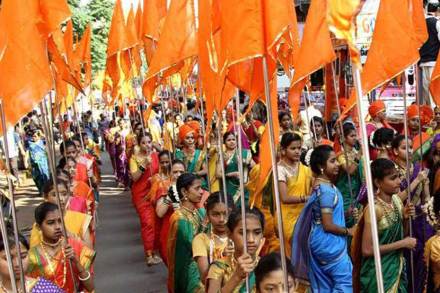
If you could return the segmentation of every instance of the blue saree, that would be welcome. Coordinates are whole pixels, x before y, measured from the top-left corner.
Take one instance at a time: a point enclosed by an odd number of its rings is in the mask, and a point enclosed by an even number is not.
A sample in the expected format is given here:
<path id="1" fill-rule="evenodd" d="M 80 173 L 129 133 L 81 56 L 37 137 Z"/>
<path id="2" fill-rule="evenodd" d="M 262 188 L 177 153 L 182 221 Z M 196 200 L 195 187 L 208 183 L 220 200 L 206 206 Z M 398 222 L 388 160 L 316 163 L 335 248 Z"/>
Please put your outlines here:
<path id="1" fill-rule="evenodd" d="M 50 175 L 47 154 L 46 156 L 45 144 L 43 140 L 38 140 L 37 142 L 29 141 L 28 148 L 30 156 L 30 160 L 32 171 L 32 177 L 37 187 L 40 194 L 42 194 L 44 186 L 50 180 Z"/>
<path id="2" fill-rule="evenodd" d="M 322 218 L 321 209 L 332 209 L 333 223 L 339 226 L 345 227 L 344 208 L 343 199 L 341 194 L 335 186 L 325 184 L 321 184 L 314 188 L 311 197 L 303 209 L 294 229 L 292 241 L 292 264 L 294 268 L 296 278 L 310 282 L 310 287 L 312 292 L 326 293 L 327 292 L 352 292 L 352 264 L 347 251 L 347 244 L 346 237 L 329 233 L 324 230 L 321 222 Z M 308 238 L 308 242 L 303 240 Z"/>

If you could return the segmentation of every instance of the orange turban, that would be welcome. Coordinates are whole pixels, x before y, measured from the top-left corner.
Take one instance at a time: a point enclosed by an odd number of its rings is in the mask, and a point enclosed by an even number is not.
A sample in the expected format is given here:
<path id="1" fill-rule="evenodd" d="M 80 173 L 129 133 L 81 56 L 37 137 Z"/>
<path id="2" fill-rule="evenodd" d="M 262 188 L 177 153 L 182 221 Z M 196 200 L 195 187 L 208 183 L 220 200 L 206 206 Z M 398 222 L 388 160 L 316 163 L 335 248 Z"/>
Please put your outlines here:
<path id="1" fill-rule="evenodd" d="M 422 127 L 427 126 L 430 124 L 434 117 L 434 112 L 431 107 L 426 105 L 423 105 L 419 107 L 421 108 L 420 109 L 421 125 Z"/>
<path id="2" fill-rule="evenodd" d="M 179 141 L 181 142 L 185 139 L 188 134 L 192 133 L 194 134 L 194 138 L 197 138 L 198 135 L 200 130 L 200 127 L 197 121 L 191 121 L 182 125 L 179 129 Z"/>
<path id="3" fill-rule="evenodd" d="M 417 118 L 419 115 L 418 106 L 415 104 L 413 104 L 407 107 L 407 119 Z M 420 114 L 422 114 L 421 111 Z"/>
<path id="4" fill-rule="evenodd" d="M 386 108 L 384 102 L 381 100 L 377 100 L 373 102 L 372 102 L 369 107 L 368 111 L 371 117 L 373 118 L 377 116 L 380 113 L 386 110 Z"/>

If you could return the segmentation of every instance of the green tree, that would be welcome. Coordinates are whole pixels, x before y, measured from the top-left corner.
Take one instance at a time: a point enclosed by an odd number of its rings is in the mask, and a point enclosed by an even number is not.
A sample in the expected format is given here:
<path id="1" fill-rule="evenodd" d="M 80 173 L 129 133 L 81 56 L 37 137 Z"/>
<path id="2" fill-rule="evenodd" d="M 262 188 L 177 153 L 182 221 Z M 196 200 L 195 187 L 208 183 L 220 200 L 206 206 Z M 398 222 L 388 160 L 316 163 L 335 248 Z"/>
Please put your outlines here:
<path id="1" fill-rule="evenodd" d="M 88 23 L 92 24 L 92 42 L 91 46 L 92 62 L 92 68 L 95 73 L 104 69 L 105 69 L 107 44 L 109 29 L 114 5 L 114 1 L 110 0 L 90 0 L 86 2 L 79 0 L 68 0 L 72 13 L 73 26 L 76 33 L 81 37 Z"/>

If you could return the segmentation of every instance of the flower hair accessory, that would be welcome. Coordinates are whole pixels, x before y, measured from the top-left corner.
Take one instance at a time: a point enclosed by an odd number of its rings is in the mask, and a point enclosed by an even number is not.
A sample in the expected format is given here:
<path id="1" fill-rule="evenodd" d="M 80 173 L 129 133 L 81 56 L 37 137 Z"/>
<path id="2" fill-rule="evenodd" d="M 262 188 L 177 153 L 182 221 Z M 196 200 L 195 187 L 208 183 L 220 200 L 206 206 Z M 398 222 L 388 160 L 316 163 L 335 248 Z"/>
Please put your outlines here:
<path id="1" fill-rule="evenodd" d="M 423 207 L 422 205 L 422 209 L 427 215 L 427 219 L 428 223 L 432 226 L 438 226 L 439 224 L 439 222 L 434 210 L 434 199 L 432 196 Z"/>
<path id="2" fill-rule="evenodd" d="M 313 151 L 313 149 L 309 149 L 306 154 L 304 160 L 306 164 L 306 165 L 310 167 L 310 163 L 311 155 Z"/>
<path id="3" fill-rule="evenodd" d="M 369 143 L 371 147 L 376 148 L 377 148 L 373 141 L 374 136 L 375 132 L 374 130 L 370 135 L 369 139 Z"/>

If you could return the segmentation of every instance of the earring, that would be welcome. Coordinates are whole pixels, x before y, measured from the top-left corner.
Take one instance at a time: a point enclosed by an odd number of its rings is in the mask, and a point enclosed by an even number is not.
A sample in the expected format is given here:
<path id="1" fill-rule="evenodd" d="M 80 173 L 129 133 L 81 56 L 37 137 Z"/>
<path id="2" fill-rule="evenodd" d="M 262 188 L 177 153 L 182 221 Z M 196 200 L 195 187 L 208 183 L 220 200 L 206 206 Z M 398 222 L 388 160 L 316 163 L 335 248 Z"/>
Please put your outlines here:
<path id="1" fill-rule="evenodd" d="M 322 175 L 324 173 L 324 169 L 322 168 L 320 170 Z"/>

